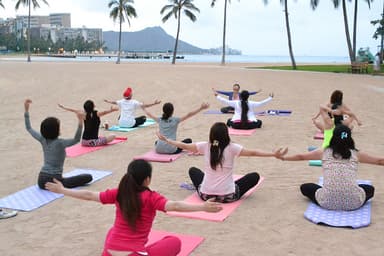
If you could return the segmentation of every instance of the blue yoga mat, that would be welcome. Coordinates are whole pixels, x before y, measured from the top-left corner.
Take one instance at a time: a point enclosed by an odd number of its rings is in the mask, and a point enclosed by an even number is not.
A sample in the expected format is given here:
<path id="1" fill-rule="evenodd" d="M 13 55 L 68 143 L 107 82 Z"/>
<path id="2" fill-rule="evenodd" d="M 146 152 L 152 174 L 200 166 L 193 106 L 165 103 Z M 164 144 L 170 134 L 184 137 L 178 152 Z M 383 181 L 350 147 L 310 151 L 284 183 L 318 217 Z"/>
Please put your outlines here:
<path id="1" fill-rule="evenodd" d="M 45 190 L 39 188 L 38 185 L 34 185 L 24 189 L 0 199 L 0 207 L 17 210 L 24 211 L 31 211 L 36 209 L 56 199 L 63 197 L 63 195 L 55 193 Z M 107 176 L 112 174 L 112 172 L 108 171 L 93 170 L 87 169 L 76 169 L 68 173 L 64 174 L 65 177 L 75 176 L 81 174 L 91 174 L 93 178 L 91 184 Z"/>
<path id="2" fill-rule="evenodd" d="M 123 132 L 127 132 L 135 130 L 140 128 L 149 126 L 157 123 L 156 122 L 156 121 L 152 119 L 147 119 L 145 123 L 144 124 L 137 127 L 132 128 L 122 127 L 116 125 L 109 128 L 108 131 L 114 131 Z"/>
<path id="3" fill-rule="evenodd" d="M 328 210 L 324 209 L 317 205 L 311 202 L 308 207 L 304 214 L 305 218 L 316 224 L 324 224 L 329 226 L 338 227 L 349 227 L 354 229 L 364 227 L 369 225 L 371 221 L 371 200 L 370 200 L 360 208 L 356 210 L 352 211 L 340 211 Z M 358 180 L 358 184 L 371 184 L 371 182 L 367 180 Z M 319 181 L 319 185 L 323 184 L 322 176 Z"/>

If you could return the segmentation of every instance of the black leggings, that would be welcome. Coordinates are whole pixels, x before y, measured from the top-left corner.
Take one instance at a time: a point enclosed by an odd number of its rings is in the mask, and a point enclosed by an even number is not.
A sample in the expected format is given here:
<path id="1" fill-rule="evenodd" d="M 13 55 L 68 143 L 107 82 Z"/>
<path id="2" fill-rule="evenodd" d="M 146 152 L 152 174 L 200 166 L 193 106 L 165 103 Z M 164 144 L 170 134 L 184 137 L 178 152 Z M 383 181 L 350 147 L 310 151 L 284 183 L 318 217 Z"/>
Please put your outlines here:
<path id="1" fill-rule="evenodd" d="M 61 182 L 62 182 L 63 186 L 67 188 L 72 188 L 85 185 L 86 184 L 92 181 L 92 175 L 88 174 L 82 174 L 74 176 L 68 177 L 63 177 L 60 175 L 51 175 L 46 173 L 40 172 L 39 174 L 38 181 L 38 185 L 41 189 L 45 189 L 45 183 L 49 182 L 53 182 L 53 177 Z"/>
<path id="2" fill-rule="evenodd" d="M 225 114 L 230 113 L 234 113 L 234 108 L 230 106 L 226 106 L 228 107 L 224 107 L 219 110 L 223 113 L 227 113 Z"/>
<path id="3" fill-rule="evenodd" d="M 250 129 L 261 128 L 262 124 L 262 121 L 260 120 L 249 122 L 248 122 L 244 125 L 240 122 L 234 122 L 230 119 L 227 120 L 227 125 L 228 127 L 232 127 L 234 129 L 241 129 L 246 130 Z"/>
<path id="4" fill-rule="evenodd" d="M 259 174 L 255 172 L 253 172 L 245 175 L 239 179 L 235 181 L 235 183 L 238 187 L 239 191 L 239 194 L 237 199 L 240 199 L 248 190 L 257 185 L 258 182 L 260 178 Z M 199 169 L 195 167 L 191 167 L 189 170 L 189 175 L 196 190 L 198 190 L 200 185 L 202 182 L 204 177 L 204 173 Z"/>
<path id="5" fill-rule="evenodd" d="M 305 183 L 300 186 L 301 193 L 305 196 L 307 197 L 313 202 L 318 205 L 319 205 L 315 197 L 315 194 L 318 189 L 322 187 L 321 186 L 317 184 L 313 183 Z M 374 188 L 372 185 L 364 184 L 359 184 L 359 187 L 363 188 L 363 190 L 365 191 L 366 197 L 364 204 L 365 203 L 374 196 Z"/>
<path id="6" fill-rule="evenodd" d="M 135 119 L 135 125 L 130 128 L 132 128 L 137 127 L 145 123 L 146 121 L 146 116 L 140 116 L 136 118 Z"/>
<path id="7" fill-rule="evenodd" d="M 188 138 L 181 141 L 184 143 L 185 143 L 189 144 L 192 143 L 192 139 Z M 181 153 L 183 149 L 180 148 L 176 148 L 178 149 L 172 154 L 177 154 Z"/>

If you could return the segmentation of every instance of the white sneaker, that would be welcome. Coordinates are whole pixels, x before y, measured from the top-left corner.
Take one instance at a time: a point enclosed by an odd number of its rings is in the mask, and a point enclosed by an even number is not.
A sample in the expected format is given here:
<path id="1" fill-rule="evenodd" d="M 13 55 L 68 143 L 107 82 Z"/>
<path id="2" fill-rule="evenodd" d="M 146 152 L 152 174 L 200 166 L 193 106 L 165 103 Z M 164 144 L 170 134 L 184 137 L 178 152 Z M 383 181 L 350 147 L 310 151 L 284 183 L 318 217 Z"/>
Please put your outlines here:
<path id="1" fill-rule="evenodd" d="M 0 208 L 0 219 L 4 219 L 16 216 L 18 212 L 14 210 L 7 210 Z"/>

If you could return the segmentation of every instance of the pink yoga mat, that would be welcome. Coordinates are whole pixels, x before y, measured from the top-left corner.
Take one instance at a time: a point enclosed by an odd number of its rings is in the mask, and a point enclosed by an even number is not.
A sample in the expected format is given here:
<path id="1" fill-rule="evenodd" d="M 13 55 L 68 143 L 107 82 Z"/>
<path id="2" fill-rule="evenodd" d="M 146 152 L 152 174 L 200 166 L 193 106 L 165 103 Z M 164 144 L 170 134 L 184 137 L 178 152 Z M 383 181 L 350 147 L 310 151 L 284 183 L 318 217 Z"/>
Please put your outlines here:
<path id="1" fill-rule="evenodd" d="M 116 137 L 113 141 L 105 145 L 101 146 L 92 147 L 82 146 L 81 144 L 77 144 L 66 148 L 66 155 L 69 157 L 74 157 L 78 156 L 104 148 L 110 145 L 111 145 L 126 141 L 128 139 L 125 137 Z"/>
<path id="2" fill-rule="evenodd" d="M 179 234 L 163 231 L 152 230 L 149 235 L 149 239 L 147 245 L 149 245 L 161 239 L 166 236 L 174 236 L 178 237 L 181 241 L 181 250 L 178 256 L 188 256 L 199 244 L 203 242 L 204 238 L 202 237 L 189 235 Z"/>
<path id="3" fill-rule="evenodd" d="M 243 201 L 246 198 L 252 193 L 260 186 L 264 179 L 264 177 L 260 177 L 258 184 L 247 192 L 241 199 L 232 203 L 228 203 L 222 204 L 223 210 L 219 212 L 215 213 L 203 212 L 167 212 L 168 215 L 183 217 L 190 218 L 214 221 L 220 222 L 225 220 Z M 184 200 L 184 202 L 193 203 L 202 203 L 202 201 L 196 192 L 195 192 Z M 234 175 L 235 180 L 243 176 L 240 175 Z"/>
<path id="4" fill-rule="evenodd" d="M 324 139 L 324 135 L 323 132 L 319 131 L 314 135 L 314 139 L 318 139 L 323 140 Z"/>
<path id="5" fill-rule="evenodd" d="M 183 155 L 183 153 L 175 154 L 160 154 L 156 153 L 154 149 L 153 149 L 142 155 L 136 156 L 134 158 L 135 160 L 140 159 L 147 160 L 145 161 L 160 162 L 170 162 L 174 161 Z"/>
<path id="6" fill-rule="evenodd" d="M 229 135 L 233 135 L 248 136 L 252 135 L 256 130 L 256 129 L 245 130 L 239 129 L 228 128 Z"/>

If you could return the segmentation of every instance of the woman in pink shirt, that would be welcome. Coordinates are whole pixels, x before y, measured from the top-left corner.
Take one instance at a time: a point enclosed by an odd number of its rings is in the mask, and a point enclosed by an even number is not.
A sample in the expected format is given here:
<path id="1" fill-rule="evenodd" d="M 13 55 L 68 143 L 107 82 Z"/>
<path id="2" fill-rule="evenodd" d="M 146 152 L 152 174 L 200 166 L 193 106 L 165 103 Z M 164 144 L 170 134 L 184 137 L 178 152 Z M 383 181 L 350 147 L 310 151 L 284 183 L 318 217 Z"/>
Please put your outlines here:
<path id="1" fill-rule="evenodd" d="M 217 203 L 210 201 L 200 204 L 190 204 L 179 201 L 170 201 L 158 193 L 149 189 L 149 185 L 151 181 L 152 167 L 146 160 L 134 160 L 129 164 L 127 172 L 122 178 L 118 188 L 108 189 L 103 192 L 93 192 L 85 190 L 72 190 L 64 188 L 62 184 L 57 180 L 53 182 L 46 183 L 46 188 L 52 192 L 59 193 L 79 199 L 95 201 L 104 204 L 115 204 L 116 207 L 114 224 L 108 233 L 104 245 L 103 256 L 110 256 L 116 253 L 135 256 L 140 255 L 173 256 L 179 253 L 181 246 L 181 242 L 177 237 L 167 236 L 153 244 L 146 246 L 153 221 L 156 215 L 156 211 L 179 211 L 183 212 L 192 211 L 218 212 L 223 208 Z"/>
<path id="2" fill-rule="evenodd" d="M 226 124 L 221 122 L 217 122 L 210 128 L 209 142 L 200 142 L 189 144 L 175 141 L 168 139 L 162 135 L 158 134 L 159 139 L 177 147 L 196 153 L 204 154 L 204 172 L 197 168 L 193 167 L 189 168 L 189 175 L 201 199 L 205 201 L 212 198 L 218 202 L 227 203 L 235 201 L 241 198 L 246 192 L 257 184 L 260 177 L 258 173 L 254 172 L 246 174 L 241 178 L 235 181 L 233 175 L 234 161 L 235 157 L 244 156 L 274 157 L 281 158 L 288 150 L 280 148 L 272 152 L 267 152 L 259 150 L 249 150 L 238 144 L 231 142 Z"/>

